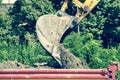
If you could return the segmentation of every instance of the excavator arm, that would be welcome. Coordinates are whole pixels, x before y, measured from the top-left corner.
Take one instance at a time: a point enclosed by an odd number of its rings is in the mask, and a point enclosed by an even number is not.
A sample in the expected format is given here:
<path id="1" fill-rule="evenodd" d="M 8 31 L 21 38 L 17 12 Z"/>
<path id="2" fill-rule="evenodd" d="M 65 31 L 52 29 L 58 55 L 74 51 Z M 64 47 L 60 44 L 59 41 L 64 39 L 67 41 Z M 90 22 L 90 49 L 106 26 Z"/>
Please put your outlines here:
<path id="1" fill-rule="evenodd" d="M 79 18 L 78 19 L 78 24 L 89 12 L 90 14 L 90 11 L 101 1 L 99 0 L 85 0 L 84 3 L 83 3 L 78 0 L 72 0 L 72 1 L 75 5 L 75 7 L 76 5 L 78 9 L 77 10 L 77 14 L 76 12 L 75 17 Z M 65 0 L 61 9 L 61 11 L 65 12 L 65 11 L 68 7 L 68 1 L 70 0 Z"/>
<path id="2" fill-rule="evenodd" d="M 76 16 L 72 16 L 66 13 L 65 12 L 65 11 L 68 7 L 68 1 L 70 0 L 65 0 L 61 9 L 61 10 L 58 11 L 55 15 L 53 14 L 49 14 L 41 16 L 37 21 L 36 26 L 36 32 L 38 36 L 38 38 L 42 45 L 50 54 L 60 65 L 61 67 L 62 65 L 61 58 L 60 54 L 62 53 L 58 50 L 61 44 L 60 45 L 60 41 L 63 35 L 69 28 L 72 28 L 79 24 L 80 22 L 94 7 L 98 4 L 100 0 L 85 0 L 85 2 L 83 3 L 79 2 L 81 1 L 76 0 L 72 0 L 73 3 L 77 6 L 78 10 L 75 15 Z"/>

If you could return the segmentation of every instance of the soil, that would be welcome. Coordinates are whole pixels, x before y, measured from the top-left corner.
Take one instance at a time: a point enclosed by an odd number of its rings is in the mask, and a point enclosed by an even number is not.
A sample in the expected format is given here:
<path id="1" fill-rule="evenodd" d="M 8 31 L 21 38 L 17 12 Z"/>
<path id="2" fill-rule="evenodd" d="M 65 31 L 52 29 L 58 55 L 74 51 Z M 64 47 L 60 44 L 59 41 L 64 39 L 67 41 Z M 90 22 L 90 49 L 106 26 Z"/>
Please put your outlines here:
<path id="1" fill-rule="evenodd" d="M 23 64 L 19 62 L 15 61 L 5 61 L 1 63 L 0 64 L 0 69 L 53 69 L 53 67 L 48 66 L 47 63 L 34 63 L 32 66 Z"/>
<path id="2" fill-rule="evenodd" d="M 58 65 L 60 64 L 58 64 L 54 61 L 48 62 L 50 63 L 45 62 L 41 63 L 33 63 L 33 65 L 26 65 L 16 61 L 5 61 L 1 63 L 0 64 L 0 69 L 58 69 L 62 68 Z M 85 66 L 84 68 L 86 68 Z M 55 64 L 57 65 L 54 65 Z"/>

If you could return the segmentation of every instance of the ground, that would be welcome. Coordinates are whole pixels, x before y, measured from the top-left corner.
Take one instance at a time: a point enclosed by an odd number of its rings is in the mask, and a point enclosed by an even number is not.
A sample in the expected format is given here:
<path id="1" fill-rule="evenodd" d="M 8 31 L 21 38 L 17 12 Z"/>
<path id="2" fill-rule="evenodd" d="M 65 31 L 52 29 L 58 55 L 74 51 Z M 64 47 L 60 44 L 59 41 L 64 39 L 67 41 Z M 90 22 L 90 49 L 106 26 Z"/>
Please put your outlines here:
<path id="1" fill-rule="evenodd" d="M 48 66 L 47 63 L 35 63 L 31 66 L 29 65 L 25 65 L 19 62 L 15 61 L 5 61 L 1 63 L 0 64 L 0 69 L 52 69 L 53 67 Z"/>

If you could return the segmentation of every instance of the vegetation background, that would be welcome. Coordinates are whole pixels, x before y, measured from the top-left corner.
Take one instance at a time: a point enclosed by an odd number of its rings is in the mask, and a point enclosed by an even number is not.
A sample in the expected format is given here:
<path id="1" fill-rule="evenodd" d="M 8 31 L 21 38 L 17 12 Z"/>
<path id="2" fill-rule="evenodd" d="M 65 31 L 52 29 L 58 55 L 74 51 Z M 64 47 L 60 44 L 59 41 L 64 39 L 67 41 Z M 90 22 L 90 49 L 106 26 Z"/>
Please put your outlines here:
<path id="1" fill-rule="evenodd" d="M 120 0 L 101 0 L 101 2 L 97 6 L 79 25 L 79 31 L 81 32 L 78 32 L 78 28 L 76 26 L 73 30 L 72 28 L 63 41 L 64 46 L 68 49 L 77 57 L 82 60 L 85 60 L 90 68 L 105 68 L 112 62 L 120 62 Z M 53 14 L 62 7 L 63 0 L 16 0 L 15 4 L 14 4 L 13 8 L 11 8 L 5 13 L 0 13 L 0 62 L 12 60 L 15 60 L 25 64 L 28 64 L 32 65 L 32 63 L 37 62 L 47 62 L 51 60 L 52 59 L 43 48 L 39 42 L 37 37 L 36 35 L 35 28 L 36 20 L 41 16 L 45 14 Z M 67 14 L 74 15 L 76 8 L 73 4 L 69 3 L 69 9 L 66 10 Z M 118 80 L 120 80 L 120 72 L 118 72 L 117 79 Z M 83 2 L 85 1 L 83 0 L 79 0 Z M 1 2 L 1 0 L 0 0 L 0 4 Z"/>

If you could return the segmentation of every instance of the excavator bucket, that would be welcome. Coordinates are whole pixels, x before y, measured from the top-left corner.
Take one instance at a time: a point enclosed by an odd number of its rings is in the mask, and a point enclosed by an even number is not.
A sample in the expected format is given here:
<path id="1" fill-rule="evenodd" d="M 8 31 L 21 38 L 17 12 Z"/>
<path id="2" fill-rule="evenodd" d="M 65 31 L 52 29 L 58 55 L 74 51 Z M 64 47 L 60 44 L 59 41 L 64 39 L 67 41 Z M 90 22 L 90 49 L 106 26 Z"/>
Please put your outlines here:
<path id="1" fill-rule="evenodd" d="M 57 45 L 60 41 L 62 36 L 67 29 L 71 27 L 70 25 L 72 24 L 73 17 L 68 15 L 67 14 L 63 12 L 63 13 L 68 16 L 64 16 L 60 17 L 59 16 L 51 14 L 41 16 L 38 20 L 36 26 L 36 31 L 39 39 L 44 48 L 50 53 L 52 57 L 56 59 L 59 63 L 60 64 L 61 64 L 59 60 L 60 59 L 60 55 L 56 52 L 57 50 Z"/>
<path id="2" fill-rule="evenodd" d="M 98 4 L 99 0 L 89 0 L 85 2 L 85 7 L 89 2 L 90 6 L 89 4 L 88 7 L 90 10 L 88 12 L 84 11 L 81 13 L 84 14 L 80 16 L 82 17 L 72 16 L 68 15 L 68 14 L 61 10 L 56 13 L 55 15 L 53 14 L 44 15 L 40 17 L 37 21 L 36 26 L 36 30 L 38 37 L 39 40 L 43 46 L 50 54 L 61 66 L 62 64 L 60 59 L 60 53 L 58 51 L 58 46 L 63 35 L 66 31 L 67 30 L 70 28 L 72 28 L 76 26 L 83 18 L 84 17 L 92 10 L 92 8 Z M 78 0 L 73 0 L 75 3 L 76 5 L 76 1 Z M 64 9 L 64 8 L 65 7 L 61 8 Z M 65 1 L 68 2 L 67 0 Z M 88 1 L 93 1 L 91 2 Z M 65 5 L 66 7 L 66 2 Z"/>

